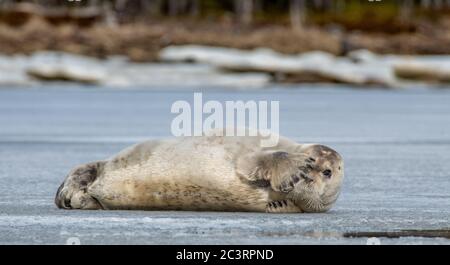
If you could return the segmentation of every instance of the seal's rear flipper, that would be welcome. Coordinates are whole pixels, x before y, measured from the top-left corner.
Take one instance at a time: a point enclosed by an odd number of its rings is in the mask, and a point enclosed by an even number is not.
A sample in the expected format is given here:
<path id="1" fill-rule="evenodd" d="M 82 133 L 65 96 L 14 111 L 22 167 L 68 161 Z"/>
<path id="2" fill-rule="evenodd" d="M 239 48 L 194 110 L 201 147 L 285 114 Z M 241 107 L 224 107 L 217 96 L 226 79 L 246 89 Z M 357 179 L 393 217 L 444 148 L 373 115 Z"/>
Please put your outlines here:
<path id="1" fill-rule="evenodd" d="M 94 198 L 87 193 L 87 189 L 96 179 L 98 175 L 100 167 L 102 166 L 104 162 L 94 162 L 79 166 L 72 170 L 69 174 L 65 180 L 58 189 L 55 199 L 55 203 L 59 208 L 68 209 L 102 209 L 101 204 Z"/>

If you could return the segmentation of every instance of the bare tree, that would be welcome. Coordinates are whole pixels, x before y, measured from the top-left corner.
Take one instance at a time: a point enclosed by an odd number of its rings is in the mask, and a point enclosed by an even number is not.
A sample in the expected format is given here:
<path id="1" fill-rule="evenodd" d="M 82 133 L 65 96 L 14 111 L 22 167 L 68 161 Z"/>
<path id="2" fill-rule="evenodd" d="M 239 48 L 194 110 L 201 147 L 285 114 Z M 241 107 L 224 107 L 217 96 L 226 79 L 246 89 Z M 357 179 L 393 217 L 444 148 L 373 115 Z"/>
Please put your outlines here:
<path id="1" fill-rule="evenodd" d="M 290 0 L 290 9 L 289 7 L 290 13 L 290 17 L 292 28 L 295 30 L 301 30 L 303 27 L 304 17 L 305 5 L 305 1 L 303 0 Z"/>
<path id="2" fill-rule="evenodd" d="M 103 21 L 103 23 L 107 25 L 107 26 L 114 27 L 118 25 L 118 20 L 116 14 L 114 10 L 113 4 L 109 1 L 105 1 L 103 2 L 102 3 Z"/>
<path id="3" fill-rule="evenodd" d="M 169 16 L 174 16 L 178 15 L 179 7 L 179 2 L 176 0 L 168 0 L 168 12 Z"/>
<path id="4" fill-rule="evenodd" d="M 315 0 L 313 1 L 314 7 L 319 8 L 323 8 L 324 2 L 323 0 Z"/>
<path id="5" fill-rule="evenodd" d="M 187 0 L 168 0 L 168 10 L 169 16 L 176 16 L 186 11 L 187 4 L 188 4 Z"/>
<path id="6" fill-rule="evenodd" d="M 159 15 L 161 10 L 162 0 L 140 0 L 141 4 L 143 10 L 142 11 L 146 13 L 144 14 L 148 14 L 152 16 Z"/>
<path id="7" fill-rule="evenodd" d="M 335 12 L 336 14 L 340 14 L 345 10 L 346 6 L 346 1 L 344 0 L 336 0 L 332 1 L 327 1 L 328 6 L 332 7 L 334 13 Z"/>
<path id="8" fill-rule="evenodd" d="M 434 0 L 433 3 L 433 8 L 437 10 L 442 8 L 443 6 L 443 0 Z"/>
<path id="9" fill-rule="evenodd" d="M 414 5 L 414 1 L 412 0 L 402 0 L 400 4 L 400 20 L 403 22 L 409 21 L 408 20 L 412 14 L 413 9 Z"/>
<path id="10" fill-rule="evenodd" d="M 421 0 L 420 3 L 421 7 L 425 8 L 429 8 L 431 5 L 431 0 Z"/>
<path id="11" fill-rule="evenodd" d="M 239 20 L 239 21 L 245 25 L 247 25 L 251 24 L 253 17 L 253 0 L 236 0 L 234 1 L 235 9 L 236 13 Z"/>
<path id="12" fill-rule="evenodd" d="M 190 3 L 190 8 L 189 12 L 192 17 L 195 17 L 199 15 L 200 11 L 200 5 L 199 0 L 191 0 Z"/>

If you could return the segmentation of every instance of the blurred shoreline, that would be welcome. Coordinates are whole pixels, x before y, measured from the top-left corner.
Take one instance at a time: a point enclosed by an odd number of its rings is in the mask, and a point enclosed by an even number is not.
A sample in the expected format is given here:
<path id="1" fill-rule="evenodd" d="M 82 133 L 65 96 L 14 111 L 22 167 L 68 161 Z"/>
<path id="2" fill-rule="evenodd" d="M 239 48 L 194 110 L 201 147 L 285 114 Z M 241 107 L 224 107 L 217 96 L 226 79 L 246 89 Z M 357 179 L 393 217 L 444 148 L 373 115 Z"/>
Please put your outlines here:
<path id="1" fill-rule="evenodd" d="M 234 25 L 201 22 L 189 20 L 162 20 L 151 23 L 134 23 L 112 26 L 97 24 L 87 27 L 82 27 L 72 24 L 53 25 L 40 18 L 34 18 L 24 24 L 19 26 L 0 24 L 0 53 L 8 55 L 17 54 L 30 54 L 34 52 L 47 50 L 60 51 L 100 58 L 105 58 L 112 55 L 123 55 L 136 62 L 155 62 L 158 58 L 157 54 L 164 48 L 171 45 L 182 45 L 193 44 L 241 49 L 268 48 L 281 53 L 294 54 L 315 51 L 322 51 L 337 55 L 344 55 L 354 50 L 364 49 L 381 54 L 406 54 L 417 55 L 450 54 L 450 19 L 434 25 L 424 23 L 417 32 L 406 32 L 395 34 L 376 32 L 345 32 L 313 26 L 295 30 L 287 26 L 279 25 L 258 26 L 242 28 Z"/>
<path id="2" fill-rule="evenodd" d="M 268 48 L 280 53 L 293 54 L 315 51 L 322 51 L 336 55 L 345 55 L 351 51 L 364 49 L 379 54 L 408 54 L 413 55 L 450 54 L 450 5 L 427 6 L 426 2 L 404 1 L 397 3 L 386 2 L 375 4 L 362 1 L 304 1 L 300 0 L 280 1 L 247 0 L 239 1 L 168 0 L 162 1 L 130 1 L 126 0 L 98 1 L 79 2 L 53 1 L 8 1 L 0 4 L 0 54 L 31 54 L 38 51 L 59 51 L 101 58 L 106 58 L 113 55 L 123 55 L 136 62 L 153 62 L 158 60 L 158 53 L 167 46 L 192 44 L 249 50 L 259 48 Z"/>
<path id="3" fill-rule="evenodd" d="M 125 0 L 103 1 L 92 1 L 77 3 L 42 1 L 38 4 L 28 1 L 10 1 L 0 4 L 0 74 L 0 86 L 24 86 L 57 81 L 103 86 L 125 87 L 140 86 L 213 86 L 240 88 L 261 88 L 275 84 L 322 83 L 344 84 L 364 88 L 370 87 L 399 88 L 424 85 L 429 86 L 450 87 L 450 3 L 437 6 L 437 2 L 430 6 L 418 1 L 386 2 L 375 4 L 362 1 L 267 1 L 263 0 L 221 1 L 192 0 L 132 1 Z"/>
<path id="4" fill-rule="evenodd" d="M 130 88 L 134 87 L 163 88 L 179 87 L 190 88 L 208 87 L 213 88 L 254 89 L 272 87 L 276 84 L 342 84 L 363 89 L 374 88 L 408 88 L 421 86 L 426 87 L 449 87 L 450 79 L 450 56 L 446 55 L 433 56 L 419 55 L 379 55 L 366 50 L 353 51 L 345 56 L 336 56 L 331 53 L 317 51 L 288 55 L 265 48 L 247 50 L 197 45 L 173 45 L 162 49 L 158 54 L 158 62 L 135 63 L 124 56 L 110 56 L 104 59 L 100 59 L 63 52 L 47 51 L 40 51 L 28 56 L 19 55 L 7 56 L 0 55 L 0 73 L 8 73 L 0 75 L 0 87 L 30 87 L 51 82 L 60 82 L 87 85 L 98 87 Z"/>

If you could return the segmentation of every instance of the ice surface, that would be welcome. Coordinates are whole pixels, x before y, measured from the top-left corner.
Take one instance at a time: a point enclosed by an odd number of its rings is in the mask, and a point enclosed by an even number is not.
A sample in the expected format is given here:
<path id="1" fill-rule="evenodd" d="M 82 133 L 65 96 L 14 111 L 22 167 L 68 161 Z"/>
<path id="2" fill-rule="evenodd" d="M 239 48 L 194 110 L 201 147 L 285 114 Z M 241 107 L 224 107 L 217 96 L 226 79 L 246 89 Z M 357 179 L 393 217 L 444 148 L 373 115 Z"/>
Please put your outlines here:
<path id="1" fill-rule="evenodd" d="M 170 113 L 170 105 L 178 99 L 193 101 L 193 92 L 185 90 L 158 91 L 132 90 L 124 91 L 105 89 L 67 88 L 13 89 L 0 90 L 0 243 L 24 244 L 65 244 L 70 237 L 79 237 L 81 244 L 130 244 L 217 243 L 234 244 L 238 243 L 263 244 L 366 244 L 368 238 L 345 238 L 344 233 L 433 230 L 448 231 L 450 226 L 450 90 L 360 91 L 342 88 L 338 90 L 314 87 L 299 89 L 275 89 L 256 92 L 229 92 L 218 90 L 203 93 L 204 100 L 280 100 L 280 133 L 302 142 L 320 142 L 331 146 L 342 154 L 346 163 L 346 173 L 342 193 L 335 207 L 326 214 L 300 214 L 282 215 L 251 213 L 109 211 L 70 211 L 56 209 L 53 199 L 58 186 L 72 167 L 78 164 L 108 157 L 134 142 L 149 138 L 170 137 L 170 123 L 174 115 Z M 381 237 L 381 244 L 449 244 L 450 240 L 442 238 L 407 237 L 391 238 Z"/>

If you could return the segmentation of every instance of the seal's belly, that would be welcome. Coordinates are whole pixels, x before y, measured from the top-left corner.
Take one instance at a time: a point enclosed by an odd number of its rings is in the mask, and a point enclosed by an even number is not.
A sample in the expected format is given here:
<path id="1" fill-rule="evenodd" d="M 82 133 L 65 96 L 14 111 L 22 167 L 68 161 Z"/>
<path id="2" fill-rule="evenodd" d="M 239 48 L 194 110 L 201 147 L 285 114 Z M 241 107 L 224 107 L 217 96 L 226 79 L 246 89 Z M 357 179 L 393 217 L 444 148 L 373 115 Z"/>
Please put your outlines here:
<path id="1" fill-rule="evenodd" d="M 217 143 L 205 142 L 200 138 L 189 138 L 182 141 L 168 142 L 152 148 L 145 159 L 129 158 L 137 156 L 131 153 L 124 157 L 117 157 L 109 162 L 105 167 L 102 174 L 88 189 L 89 194 L 95 198 L 107 209 L 138 209 L 161 210 L 194 210 L 217 211 L 264 211 L 268 200 L 268 193 L 265 189 L 252 186 L 242 181 L 235 173 L 234 155 L 221 142 L 219 137 Z"/>
<path id="2" fill-rule="evenodd" d="M 215 167 L 211 167 L 212 163 L 202 163 L 195 167 L 190 163 L 176 163 L 176 160 L 170 162 L 166 161 L 150 161 L 145 164 L 139 164 L 133 165 L 106 173 L 89 188 L 89 193 L 94 197 L 107 209 L 179 210 L 230 211 L 264 211 L 268 200 L 268 193 L 265 189 L 255 187 L 243 182 L 235 173 L 232 164 L 224 162 L 219 166 L 214 162 Z"/>

